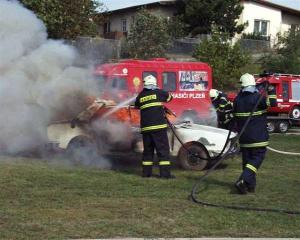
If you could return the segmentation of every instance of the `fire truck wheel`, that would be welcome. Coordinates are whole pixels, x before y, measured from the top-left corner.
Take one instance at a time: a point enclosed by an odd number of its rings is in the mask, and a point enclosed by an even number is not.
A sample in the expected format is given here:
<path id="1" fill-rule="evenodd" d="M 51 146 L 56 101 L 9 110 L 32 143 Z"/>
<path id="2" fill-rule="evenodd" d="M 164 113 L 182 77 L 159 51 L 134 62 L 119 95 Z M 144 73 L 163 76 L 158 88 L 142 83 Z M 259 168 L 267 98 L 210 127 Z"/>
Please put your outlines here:
<path id="1" fill-rule="evenodd" d="M 281 133 L 285 133 L 287 132 L 289 128 L 289 124 L 288 121 L 281 121 L 277 122 L 276 126 L 276 130 Z"/>
<path id="2" fill-rule="evenodd" d="M 300 119 L 300 108 L 298 107 L 294 107 L 291 112 L 290 117 L 294 119 Z"/>
<path id="3" fill-rule="evenodd" d="M 267 131 L 270 133 L 274 133 L 276 128 L 275 123 L 274 121 L 268 121 L 267 124 Z"/>
<path id="4" fill-rule="evenodd" d="M 179 152 L 178 157 L 178 159 L 182 168 L 186 170 L 190 170 L 199 171 L 203 170 L 206 166 L 208 162 L 209 161 L 197 157 L 197 155 L 201 157 L 206 158 L 208 157 L 208 153 L 206 149 L 203 145 L 199 144 L 193 144 L 187 145 L 186 144 L 186 148 L 182 147 Z"/>
<path id="5" fill-rule="evenodd" d="M 85 136 L 77 136 L 70 141 L 67 147 L 66 152 L 67 156 L 71 161 L 73 163 L 76 165 L 86 165 L 86 166 L 90 165 L 94 163 L 98 156 L 97 148 L 95 143 L 92 140 Z"/>

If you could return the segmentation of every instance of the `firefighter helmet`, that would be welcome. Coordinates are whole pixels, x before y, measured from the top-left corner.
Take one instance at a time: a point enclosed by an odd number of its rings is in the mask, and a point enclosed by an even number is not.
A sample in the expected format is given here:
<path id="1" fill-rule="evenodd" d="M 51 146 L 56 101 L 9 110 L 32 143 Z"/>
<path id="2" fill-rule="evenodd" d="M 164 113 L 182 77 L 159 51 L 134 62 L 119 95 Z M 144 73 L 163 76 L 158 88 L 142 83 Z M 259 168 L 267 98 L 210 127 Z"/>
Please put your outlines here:
<path id="1" fill-rule="evenodd" d="M 240 82 L 242 87 L 255 86 L 256 84 L 254 76 L 248 73 L 246 73 L 242 75 L 240 79 Z"/>
<path id="2" fill-rule="evenodd" d="M 144 86 L 148 86 L 152 85 L 153 86 L 157 86 L 157 80 L 153 75 L 149 75 L 145 77 L 144 80 Z"/>
<path id="3" fill-rule="evenodd" d="M 216 89 L 211 89 L 209 92 L 209 94 L 210 98 L 214 99 L 218 97 L 219 93 L 220 92 Z"/>

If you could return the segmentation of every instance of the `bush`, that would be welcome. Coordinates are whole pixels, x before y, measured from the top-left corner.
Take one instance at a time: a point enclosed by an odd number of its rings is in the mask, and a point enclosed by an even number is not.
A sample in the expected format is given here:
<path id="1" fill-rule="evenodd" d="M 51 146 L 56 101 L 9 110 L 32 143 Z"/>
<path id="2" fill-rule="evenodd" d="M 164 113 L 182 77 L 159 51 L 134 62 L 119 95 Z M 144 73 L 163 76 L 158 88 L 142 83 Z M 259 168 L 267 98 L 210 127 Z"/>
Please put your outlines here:
<path id="1" fill-rule="evenodd" d="M 282 35 L 278 34 L 278 42 L 275 46 L 275 50 L 272 54 L 267 54 L 261 59 L 263 68 L 270 71 L 274 72 L 285 73 L 300 74 L 300 27 L 294 27 Z"/>
<path id="2" fill-rule="evenodd" d="M 213 87 L 225 90 L 232 90 L 232 88 L 236 88 L 240 76 L 244 73 L 245 67 L 251 63 L 251 59 L 249 54 L 243 51 L 240 46 L 239 42 L 232 44 L 227 34 L 214 33 L 210 39 L 203 40 L 198 46 L 195 50 L 193 55 L 197 60 L 209 63 L 213 70 Z"/>
<path id="3" fill-rule="evenodd" d="M 128 36 L 126 44 L 127 52 L 129 57 L 136 58 L 147 59 L 157 57 L 164 57 L 168 48 L 170 44 L 170 36 L 168 33 L 168 27 L 165 20 L 150 13 L 147 10 L 143 9 L 137 14 L 135 21 L 131 27 L 131 30 Z"/>
<path id="4" fill-rule="evenodd" d="M 270 41 L 270 36 L 262 36 L 261 34 L 253 33 L 243 33 L 242 35 L 242 39 L 246 39 L 257 40 L 261 40 Z"/>

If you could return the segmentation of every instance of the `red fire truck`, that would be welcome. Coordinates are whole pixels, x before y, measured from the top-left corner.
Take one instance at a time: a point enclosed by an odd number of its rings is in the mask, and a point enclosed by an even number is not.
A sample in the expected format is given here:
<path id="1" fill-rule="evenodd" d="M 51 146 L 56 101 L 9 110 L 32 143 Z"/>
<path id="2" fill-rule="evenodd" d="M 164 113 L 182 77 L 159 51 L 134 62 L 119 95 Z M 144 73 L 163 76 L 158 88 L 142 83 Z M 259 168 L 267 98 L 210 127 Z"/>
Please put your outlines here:
<path id="1" fill-rule="evenodd" d="M 276 88 L 277 102 L 277 106 L 268 108 L 268 117 L 267 115 L 268 123 L 268 132 L 279 132 L 283 133 L 287 131 L 292 126 L 300 126 L 300 75 L 287 74 L 271 73 L 263 73 L 265 74 L 255 75 L 254 74 L 258 88 L 263 88 L 264 84 L 263 83 L 267 81 Z M 231 93 L 228 96 L 232 101 L 237 94 Z"/>
<path id="2" fill-rule="evenodd" d="M 156 77 L 158 81 L 158 87 L 171 93 L 173 97 L 172 101 L 165 105 L 171 110 L 182 120 L 189 120 L 195 122 L 201 122 L 201 120 L 208 119 L 209 115 L 209 109 L 211 102 L 209 98 L 208 93 L 212 85 L 212 69 L 208 64 L 200 62 L 179 62 L 167 60 L 163 58 L 157 58 L 149 60 L 124 60 L 117 63 L 108 63 L 95 66 L 94 74 L 99 83 L 102 87 L 103 91 L 101 98 L 113 100 L 117 102 L 122 102 L 135 96 L 143 89 L 143 78 L 150 74 Z"/>
<path id="3" fill-rule="evenodd" d="M 275 87 L 277 96 L 277 107 L 270 107 L 268 110 L 268 129 L 270 133 L 275 131 L 282 132 L 286 132 L 290 126 L 295 125 L 299 125 L 300 121 L 300 75 L 271 73 L 273 74 L 264 74 L 256 76 L 256 80 L 257 84 L 264 83 L 262 82 L 267 81 Z"/>

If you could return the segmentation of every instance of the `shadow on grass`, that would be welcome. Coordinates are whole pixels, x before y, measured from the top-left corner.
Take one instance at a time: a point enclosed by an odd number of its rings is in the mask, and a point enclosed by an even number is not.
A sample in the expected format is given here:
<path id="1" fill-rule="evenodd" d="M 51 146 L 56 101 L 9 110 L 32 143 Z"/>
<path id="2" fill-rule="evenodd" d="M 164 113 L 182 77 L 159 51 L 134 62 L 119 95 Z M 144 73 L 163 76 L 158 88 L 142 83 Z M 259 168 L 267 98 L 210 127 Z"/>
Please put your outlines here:
<path id="1" fill-rule="evenodd" d="M 201 177 L 189 176 L 188 175 L 187 179 L 192 180 L 194 180 L 194 185 L 192 186 L 196 186 L 196 192 L 194 193 L 198 194 L 202 193 L 210 189 L 210 188 L 214 188 L 214 186 L 218 186 L 229 190 L 229 194 L 237 194 L 236 188 L 234 187 L 234 183 L 232 182 L 225 181 L 219 180 L 215 178 L 211 175 L 206 178 L 201 179 Z M 213 172 L 210 173 L 213 174 Z"/>

